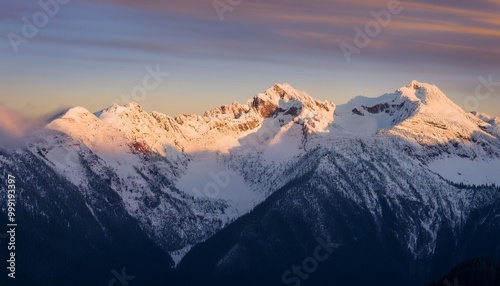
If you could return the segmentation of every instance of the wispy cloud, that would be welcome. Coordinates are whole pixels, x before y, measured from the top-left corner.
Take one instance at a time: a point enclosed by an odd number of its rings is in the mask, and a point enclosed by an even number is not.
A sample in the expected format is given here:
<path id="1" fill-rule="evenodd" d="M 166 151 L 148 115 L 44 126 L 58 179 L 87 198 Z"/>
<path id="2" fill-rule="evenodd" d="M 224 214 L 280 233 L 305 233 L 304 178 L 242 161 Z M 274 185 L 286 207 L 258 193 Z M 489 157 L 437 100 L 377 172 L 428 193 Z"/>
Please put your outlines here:
<path id="1" fill-rule="evenodd" d="M 319 68 L 317 73 L 324 73 L 324 68 L 347 68 L 339 43 L 353 41 L 356 26 L 363 29 L 366 23 L 374 20 L 371 12 L 386 9 L 390 0 L 353 1 L 349 0 L 317 0 L 313 1 L 285 0 L 268 1 L 262 0 L 245 1 L 224 15 L 225 20 L 221 23 L 211 0 L 160 1 L 152 0 L 83 0 L 70 2 L 28 45 L 22 47 L 22 56 L 16 57 L 7 41 L 0 42 L 0 57 L 4 65 L 0 73 L 11 78 L 26 76 L 25 66 L 30 66 L 29 73 L 46 77 L 48 73 L 61 74 L 55 67 L 66 67 L 69 63 L 75 68 L 95 69 L 96 78 L 104 68 L 118 74 L 126 68 L 133 69 L 155 62 L 175 63 L 176 67 L 207 64 L 199 70 L 214 70 L 213 63 L 230 65 L 250 74 L 281 67 L 291 73 L 289 67 L 308 69 Z M 482 0 L 473 2 L 420 0 L 416 1 L 401 1 L 403 12 L 391 16 L 390 24 L 377 35 L 356 59 L 355 64 L 348 67 L 351 72 L 363 72 L 375 65 L 391 65 L 394 70 L 406 70 L 408 65 L 424 64 L 450 72 L 467 71 L 475 75 L 496 69 L 500 63 L 500 19 L 497 12 L 500 7 L 499 0 Z M 4 2 L 0 11 L 2 35 L 12 31 L 19 33 L 23 24 L 22 16 L 31 17 L 39 8 L 36 0 L 21 0 Z M 247 69 L 249 61 L 256 66 L 254 70 Z M 51 68 L 41 67 L 51 61 Z M 274 72 L 266 77 L 275 77 Z M 84 81 L 79 78 L 73 81 Z"/>
<path id="2" fill-rule="evenodd" d="M 141 29 L 124 30 L 110 25 L 90 36 L 85 34 L 49 33 L 39 36 L 39 43 L 55 44 L 60 46 L 93 48 L 96 52 L 110 50 L 124 52 L 149 53 L 182 57 L 226 57 L 248 59 L 270 58 L 272 54 L 285 50 L 292 53 L 312 48 L 324 55 L 332 54 L 333 50 L 340 54 L 335 45 L 349 37 L 353 38 L 353 28 L 373 20 L 370 11 L 378 11 L 387 7 L 388 0 L 355 1 L 339 0 L 332 1 L 320 0 L 305 3 L 297 0 L 277 1 L 270 2 L 261 0 L 245 1 L 235 9 L 223 24 L 219 22 L 211 1 L 201 0 L 170 1 L 94 0 L 86 0 L 82 3 L 104 6 L 107 10 L 113 7 L 125 10 L 110 15 L 120 21 L 128 21 L 127 25 L 142 25 Z M 484 64 L 499 63 L 494 48 L 500 44 L 500 22 L 498 15 L 491 7 L 498 7 L 498 0 L 469 3 L 437 3 L 429 1 L 410 2 L 402 1 L 403 12 L 393 16 L 390 24 L 374 42 L 371 49 L 386 49 L 389 57 L 397 47 L 390 47 L 396 43 L 400 46 L 417 41 L 448 45 L 448 49 L 452 52 L 444 56 L 460 58 L 467 57 L 477 45 L 482 47 Z M 8 8 L 14 10 L 10 15 L 20 15 L 26 8 L 25 1 L 17 5 L 9 4 Z M 68 19 L 73 27 L 80 19 Z M 105 58 L 110 56 L 102 53 L 95 58 Z M 435 47 L 439 49 L 439 45 L 425 45 L 430 49 Z M 452 38 L 455 44 L 449 45 L 448 38 Z M 119 17 L 120 13 L 128 15 L 128 19 L 123 15 Z"/>

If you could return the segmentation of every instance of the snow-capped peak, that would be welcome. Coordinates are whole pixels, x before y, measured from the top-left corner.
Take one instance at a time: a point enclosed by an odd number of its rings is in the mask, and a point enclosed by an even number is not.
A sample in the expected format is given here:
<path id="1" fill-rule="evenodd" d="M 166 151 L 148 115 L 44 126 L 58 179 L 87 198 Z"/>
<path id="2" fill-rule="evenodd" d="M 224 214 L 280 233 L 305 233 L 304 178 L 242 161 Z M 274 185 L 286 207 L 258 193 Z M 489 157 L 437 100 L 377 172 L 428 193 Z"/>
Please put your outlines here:
<path id="1" fill-rule="evenodd" d="M 466 112 L 447 97 L 439 88 L 434 85 L 413 81 L 408 85 L 401 88 L 397 91 L 403 97 L 416 104 L 415 110 L 410 116 L 394 125 L 388 132 L 417 142 L 422 145 L 426 146 L 440 144 L 448 144 L 452 142 L 468 142 L 474 140 L 478 140 L 476 136 L 482 136 L 483 140 L 487 140 L 491 139 L 492 132 L 486 132 L 481 126 L 485 124 L 481 119 Z"/>
<path id="2" fill-rule="evenodd" d="M 85 108 L 84 107 L 76 106 L 78 107 L 74 107 L 66 111 L 60 118 L 65 119 L 72 119 L 77 121 L 81 120 L 85 118 L 90 118 L 95 117 L 92 113 Z"/>
<path id="3" fill-rule="evenodd" d="M 385 94 L 376 98 L 371 98 L 359 96 L 342 105 L 337 106 L 332 132 L 339 136 L 356 136 L 369 134 L 386 133 L 396 135 L 423 145 L 447 144 L 454 141 L 470 140 L 474 134 L 482 134 L 490 137 L 493 132 L 485 133 L 484 122 L 478 118 L 466 112 L 454 103 L 438 88 L 434 85 L 420 82 L 414 80 L 407 85 L 400 88 L 394 93 Z"/>
<path id="4" fill-rule="evenodd" d="M 335 105 L 327 101 L 322 102 L 315 99 L 306 93 L 296 89 L 286 82 L 282 84 L 276 84 L 264 92 L 259 94 L 252 99 L 247 104 L 255 109 L 262 117 L 268 117 L 279 108 L 283 111 L 289 110 L 286 107 L 296 109 L 304 107 L 310 111 L 314 112 L 320 109 L 327 111 L 333 111 Z"/>
<path id="5" fill-rule="evenodd" d="M 453 110 L 462 112 L 463 110 L 451 101 L 437 86 L 425 83 L 422 83 L 414 80 L 409 84 L 401 88 L 397 91 L 401 94 L 401 96 L 415 102 L 418 102 L 424 105 L 429 106 L 433 106 L 433 108 L 450 108 Z"/>
<path id="6" fill-rule="evenodd" d="M 241 139 L 260 138 L 256 144 L 263 144 L 273 138 L 285 138 L 277 135 L 284 132 L 305 138 L 307 134 L 328 131 L 333 136 L 359 136 L 386 133 L 406 138 L 424 145 L 449 142 L 458 138 L 469 140 L 474 132 L 498 136 L 496 121 L 490 123 L 462 110 L 434 85 L 413 81 L 394 92 L 375 98 L 359 96 L 342 105 L 336 106 L 332 102 L 318 100 L 286 83 L 274 85 L 262 93 L 257 94 L 245 104 L 235 102 L 205 112 L 203 116 L 195 115 L 182 115 L 174 118 L 158 112 L 147 113 L 139 104 L 132 102 L 122 106 L 114 104 L 108 108 L 94 114 L 81 107 L 72 108 L 61 117 L 49 124 L 49 128 L 56 129 L 81 140 L 86 144 L 99 144 L 91 141 L 98 135 L 95 130 L 114 133 L 113 138 L 120 137 L 126 138 L 126 144 L 130 146 L 141 145 L 144 150 L 166 156 L 166 150 L 171 147 L 184 152 L 207 150 L 226 152 L 249 141 Z"/>

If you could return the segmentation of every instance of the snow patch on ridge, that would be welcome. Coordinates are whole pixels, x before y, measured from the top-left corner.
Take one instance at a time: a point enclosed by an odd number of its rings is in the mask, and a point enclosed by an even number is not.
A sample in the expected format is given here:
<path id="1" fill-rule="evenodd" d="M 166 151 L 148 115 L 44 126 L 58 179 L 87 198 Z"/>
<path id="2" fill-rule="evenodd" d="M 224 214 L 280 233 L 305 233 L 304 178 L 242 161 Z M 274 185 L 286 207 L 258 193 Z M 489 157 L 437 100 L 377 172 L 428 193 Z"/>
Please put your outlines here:
<path id="1" fill-rule="evenodd" d="M 453 157 L 448 157 L 432 161 L 434 162 L 428 164 L 429 169 L 441 175 L 442 177 L 455 183 L 461 183 L 469 185 L 495 184 L 500 186 L 500 160 L 471 160 L 467 158 Z"/>
<path id="2" fill-rule="evenodd" d="M 225 223 L 249 211 L 259 202 L 264 199 L 248 187 L 243 177 L 235 171 L 227 168 L 221 160 L 221 156 L 215 153 L 206 152 L 195 155 L 189 165 L 185 173 L 181 176 L 177 182 L 177 188 L 187 194 L 199 199 L 218 200 L 222 200 L 228 203 L 229 208 L 221 218 Z"/>
<path id="3" fill-rule="evenodd" d="M 180 249 L 175 251 L 169 252 L 170 256 L 171 256 L 173 261 L 174 261 L 174 267 L 175 267 L 179 264 L 186 254 L 190 251 L 193 246 L 194 245 L 188 245 Z"/>

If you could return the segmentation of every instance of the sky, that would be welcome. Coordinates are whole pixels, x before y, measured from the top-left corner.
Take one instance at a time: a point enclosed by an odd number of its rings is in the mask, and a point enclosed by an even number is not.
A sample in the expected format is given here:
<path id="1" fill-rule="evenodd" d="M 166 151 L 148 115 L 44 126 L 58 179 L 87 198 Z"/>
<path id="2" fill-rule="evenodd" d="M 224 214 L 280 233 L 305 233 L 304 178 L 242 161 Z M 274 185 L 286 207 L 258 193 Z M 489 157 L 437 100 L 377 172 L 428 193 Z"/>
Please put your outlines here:
<path id="1" fill-rule="evenodd" d="M 366 0 L 274 0 L 187 0 L 179 1 L 141 0 L 0 0 L 0 105 L 32 117 L 45 115 L 71 107 L 82 106 L 91 111 L 98 111 L 115 103 L 124 104 L 133 99 L 149 111 L 157 111 L 173 116 L 183 113 L 202 114 L 206 110 L 235 101 L 244 102 L 275 84 L 286 82 L 316 98 L 341 104 L 358 95 L 375 96 L 394 91 L 413 80 L 435 84 L 456 103 L 468 110 L 476 110 L 500 117 L 500 0 L 465 1 L 461 0 L 426 1 Z"/>

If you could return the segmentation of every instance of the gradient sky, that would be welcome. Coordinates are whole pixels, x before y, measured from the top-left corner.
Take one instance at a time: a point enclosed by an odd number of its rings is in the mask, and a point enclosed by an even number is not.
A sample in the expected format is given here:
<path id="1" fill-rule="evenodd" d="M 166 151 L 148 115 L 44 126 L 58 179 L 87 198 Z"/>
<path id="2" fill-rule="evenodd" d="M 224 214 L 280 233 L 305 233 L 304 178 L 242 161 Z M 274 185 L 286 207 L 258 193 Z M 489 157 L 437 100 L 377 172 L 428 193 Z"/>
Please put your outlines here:
<path id="1" fill-rule="evenodd" d="M 122 104 L 121 95 L 131 93 L 147 73 L 146 67 L 159 67 L 170 75 L 140 103 L 148 112 L 155 110 L 174 116 L 184 112 L 201 114 L 205 110 L 235 101 L 243 102 L 277 82 L 287 82 L 319 99 L 327 99 L 339 105 L 357 95 L 377 96 L 394 90 L 414 79 L 435 84 L 461 107 L 468 96 L 475 97 L 480 77 L 499 83 L 480 90 L 477 110 L 499 116 L 500 110 L 500 0 L 467 1 L 459 0 L 425 1 L 401 1 L 402 12 L 391 15 L 391 19 L 359 54 L 353 54 L 351 62 L 347 62 L 339 46 L 343 42 L 354 45 L 355 27 L 364 29 L 366 24 L 374 19 L 371 13 L 386 9 L 391 0 L 354 1 L 350 0 L 277 0 L 273 1 L 245 0 L 225 13 L 222 22 L 212 0 L 155 1 L 151 0 L 73 0 L 63 5 L 27 43 L 20 44 L 16 54 L 9 38 L 13 33 L 22 37 L 23 17 L 33 22 L 33 16 L 42 10 L 37 1 L 15 0 L 0 0 L 0 103 L 31 116 L 36 116 L 79 105 L 93 111 L 107 107 L 117 100 Z M 221 0 L 217 3 L 238 3 L 238 0 Z"/>

